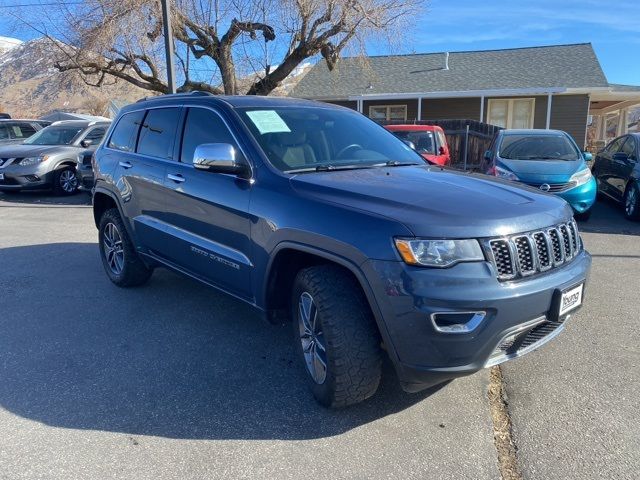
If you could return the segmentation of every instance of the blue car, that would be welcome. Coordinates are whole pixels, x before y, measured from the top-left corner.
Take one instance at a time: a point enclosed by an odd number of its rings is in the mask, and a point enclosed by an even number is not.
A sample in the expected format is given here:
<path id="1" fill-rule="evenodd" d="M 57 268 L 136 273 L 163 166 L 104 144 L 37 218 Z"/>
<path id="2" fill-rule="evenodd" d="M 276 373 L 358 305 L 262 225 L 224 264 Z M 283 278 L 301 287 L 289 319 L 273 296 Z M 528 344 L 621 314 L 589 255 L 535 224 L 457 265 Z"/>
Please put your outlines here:
<path id="1" fill-rule="evenodd" d="M 519 129 L 505 129 L 497 133 L 489 149 L 486 153 L 480 170 L 487 174 L 526 184 L 541 191 L 555 194 L 567 201 L 573 209 L 576 219 L 586 221 L 589 217 L 596 199 L 597 185 L 586 162 L 592 159 L 592 154 L 580 150 L 570 135 L 563 131 L 553 130 Z"/>

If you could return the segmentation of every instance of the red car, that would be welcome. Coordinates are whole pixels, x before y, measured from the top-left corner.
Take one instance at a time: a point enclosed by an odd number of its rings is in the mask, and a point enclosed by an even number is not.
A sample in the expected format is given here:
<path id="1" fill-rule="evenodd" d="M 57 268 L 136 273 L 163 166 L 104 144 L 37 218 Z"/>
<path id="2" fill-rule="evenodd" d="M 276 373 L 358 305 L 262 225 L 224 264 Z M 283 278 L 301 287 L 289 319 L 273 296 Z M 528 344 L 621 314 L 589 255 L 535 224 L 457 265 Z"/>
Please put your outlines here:
<path id="1" fill-rule="evenodd" d="M 430 125 L 410 125 L 386 125 L 385 128 L 393 133 L 402 140 L 412 142 L 415 146 L 416 150 L 427 160 L 438 165 L 447 165 L 451 162 L 449 149 L 444 132 L 441 127 Z"/>

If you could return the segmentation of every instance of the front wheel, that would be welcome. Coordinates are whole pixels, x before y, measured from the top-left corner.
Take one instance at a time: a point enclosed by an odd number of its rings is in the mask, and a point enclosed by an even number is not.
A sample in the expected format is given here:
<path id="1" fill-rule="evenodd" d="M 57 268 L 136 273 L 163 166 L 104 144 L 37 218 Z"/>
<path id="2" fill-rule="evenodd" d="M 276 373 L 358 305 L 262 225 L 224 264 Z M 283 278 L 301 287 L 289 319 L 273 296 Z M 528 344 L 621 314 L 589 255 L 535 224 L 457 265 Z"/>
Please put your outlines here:
<path id="1" fill-rule="evenodd" d="M 54 172 L 53 181 L 53 190 L 55 195 L 70 195 L 74 194 L 78 191 L 79 185 L 76 169 L 70 166 L 68 166 Z"/>
<path id="2" fill-rule="evenodd" d="M 317 401 L 326 407 L 343 407 L 361 402 L 375 393 L 380 382 L 382 358 L 379 334 L 369 306 L 359 285 L 349 273 L 336 266 L 324 265 L 307 268 L 300 271 L 295 279 L 291 304 L 293 321 L 294 339 L 299 356 L 303 362 L 312 391 Z"/>
<path id="3" fill-rule="evenodd" d="M 99 226 L 99 246 L 101 259 L 107 275 L 113 283 L 121 287 L 130 287 L 144 284 L 152 274 L 152 270 L 144 264 L 136 252 L 135 248 L 128 235 L 124 224 L 116 207 L 108 210 L 102 215 Z"/>
<path id="4" fill-rule="evenodd" d="M 630 220 L 640 220 L 640 189 L 637 183 L 633 182 L 628 187 L 625 193 L 624 198 L 624 209 L 625 217 Z"/>

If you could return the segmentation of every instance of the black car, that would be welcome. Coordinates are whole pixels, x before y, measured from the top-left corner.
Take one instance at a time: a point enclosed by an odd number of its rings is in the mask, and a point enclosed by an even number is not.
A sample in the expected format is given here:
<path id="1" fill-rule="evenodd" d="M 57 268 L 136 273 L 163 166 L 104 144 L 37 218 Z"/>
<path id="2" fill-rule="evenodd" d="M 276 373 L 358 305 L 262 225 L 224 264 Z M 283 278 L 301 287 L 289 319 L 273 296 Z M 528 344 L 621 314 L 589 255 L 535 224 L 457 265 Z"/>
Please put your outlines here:
<path id="1" fill-rule="evenodd" d="M 616 138 L 597 154 L 592 170 L 598 185 L 598 192 L 607 196 L 623 204 L 625 216 L 632 220 L 640 220 L 640 161 L 640 133 L 633 133 Z"/>
<path id="2" fill-rule="evenodd" d="M 146 283 L 155 267 L 166 267 L 228 293 L 260 310 L 269 321 L 291 321 L 296 351 L 314 395 L 325 406 L 347 406 L 374 395 L 380 380 L 383 355 L 389 355 L 404 390 L 412 392 L 524 355 L 554 338 L 581 304 L 592 257 L 584 250 L 570 206 L 562 199 L 483 175 L 457 172 L 426 164 L 423 158 L 394 135 L 361 114 L 347 108 L 304 100 L 255 96 L 213 96 L 199 92 L 150 98 L 123 108 L 95 153 L 93 211 L 99 234 L 98 247 L 107 277 L 121 288 Z"/>
<path id="3" fill-rule="evenodd" d="M 40 120 L 1 119 L 0 120 L 0 146 L 4 145 L 21 143 L 43 128 L 51 124 L 51 122 Z"/>

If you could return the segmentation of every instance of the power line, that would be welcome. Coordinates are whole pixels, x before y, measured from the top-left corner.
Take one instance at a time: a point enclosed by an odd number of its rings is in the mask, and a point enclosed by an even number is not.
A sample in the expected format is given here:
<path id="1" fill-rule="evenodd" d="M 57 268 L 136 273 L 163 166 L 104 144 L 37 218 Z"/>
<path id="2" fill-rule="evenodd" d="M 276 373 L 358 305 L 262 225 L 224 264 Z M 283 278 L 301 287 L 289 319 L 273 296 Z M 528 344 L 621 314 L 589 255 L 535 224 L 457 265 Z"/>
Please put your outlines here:
<path id="1" fill-rule="evenodd" d="M 81 5 L 85 3 L 81 1 L 74 1 L 70 2 L 62 2 L 38 3 L 22 4 L 4 5 L 0 5 L 0 9 L 16 8 L 31 7 L 57 6 L 66 6 Z"/>

